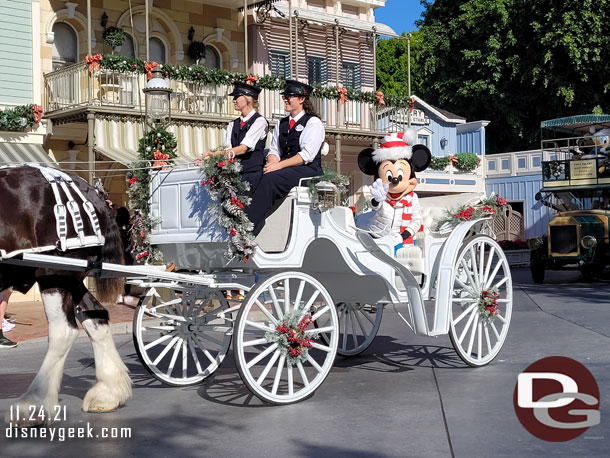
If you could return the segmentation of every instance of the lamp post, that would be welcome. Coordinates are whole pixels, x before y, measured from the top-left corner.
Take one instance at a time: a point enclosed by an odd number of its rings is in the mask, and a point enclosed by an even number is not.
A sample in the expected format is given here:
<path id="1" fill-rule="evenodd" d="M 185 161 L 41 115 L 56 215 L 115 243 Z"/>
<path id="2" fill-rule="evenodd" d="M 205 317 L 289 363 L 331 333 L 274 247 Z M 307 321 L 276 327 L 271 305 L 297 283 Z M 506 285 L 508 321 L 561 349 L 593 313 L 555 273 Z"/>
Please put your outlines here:
<path id="1" fill-rule="evenodd" d="M 167 125 L 171 120 L 171 98 L 172 90 L 168 81 L 163 76 L 163 72 L 157 67 L 152 72 L 152 76 L 143 92 L 145 93 L 145 110 L 146 124 L 150 127 L 157 127 L 161 125 Z"/>

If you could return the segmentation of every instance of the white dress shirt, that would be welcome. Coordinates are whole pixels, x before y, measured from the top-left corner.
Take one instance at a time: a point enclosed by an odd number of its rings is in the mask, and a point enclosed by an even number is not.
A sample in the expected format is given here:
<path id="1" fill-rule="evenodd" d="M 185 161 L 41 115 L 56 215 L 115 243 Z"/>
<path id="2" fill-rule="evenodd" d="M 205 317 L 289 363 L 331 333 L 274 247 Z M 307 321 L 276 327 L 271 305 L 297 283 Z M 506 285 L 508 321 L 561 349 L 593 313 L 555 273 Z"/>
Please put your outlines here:
<path id="1" fill-rule="evenodd" d="M 261 115 L 253 124 L 247 132 L 244 138 L 241 142 L 241 145 L 247 146 L 249 151 L 253 150 L 259 140 L 266 139 L 268 131 L 268 125 L 265 119 Z M 232 148 L 231 139 L 234 124 L 235 120 L 229 123 L 225 131 L 224 140 L 224 148 L 228 150 Z M 240 122 L 248 122 L 257 110 L 253 110 L 245 117 L 240 116 Z"/>
<path id="2" fill-rule="evenodd" d="M 301 149 L 298 153 L 302 158 L 305 164 L 309 164 L 313 161 L 320 150 L 325 138 L 325 130 L 322 121 L 317 117 L 314 116 L 310 118 L 300 136 L 299 143 Z M 268 154 L 272 154 L 280 158 L 281 154 L 278 143 L 280 131 L 280 121 L 275 126 L 273 133 Z M 289 117 L 294 120 L 296 124 L 306 113 L 302 111 L 293 118 Z"/>

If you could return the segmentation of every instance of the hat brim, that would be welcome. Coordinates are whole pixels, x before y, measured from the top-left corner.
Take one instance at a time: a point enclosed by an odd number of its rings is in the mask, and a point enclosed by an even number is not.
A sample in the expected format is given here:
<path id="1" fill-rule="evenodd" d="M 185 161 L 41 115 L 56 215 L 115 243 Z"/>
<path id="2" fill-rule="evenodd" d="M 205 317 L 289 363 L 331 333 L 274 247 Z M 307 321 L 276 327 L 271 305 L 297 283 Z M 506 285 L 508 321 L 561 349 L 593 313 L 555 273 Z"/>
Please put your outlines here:
<path id="1" fill-rule="evenodd" d="M 412 156 L 412 147 L 408 146 L 405 147 L 399 146 L 397 147 L 379 148 L 372 153 L 372 157 L 374 161 L 378 164 L 386 160 L 390 160 L 395 161 L 402 159 L 410 160 Z"/>

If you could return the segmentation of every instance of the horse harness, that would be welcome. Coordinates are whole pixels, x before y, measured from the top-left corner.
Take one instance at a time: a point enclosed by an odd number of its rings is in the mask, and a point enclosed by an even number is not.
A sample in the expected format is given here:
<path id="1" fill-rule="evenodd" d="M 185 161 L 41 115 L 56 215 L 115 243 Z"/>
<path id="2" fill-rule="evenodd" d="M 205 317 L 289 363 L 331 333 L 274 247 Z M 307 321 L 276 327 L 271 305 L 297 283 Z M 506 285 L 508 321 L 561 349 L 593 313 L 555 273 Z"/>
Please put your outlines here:
<path id="1" fill-rule="evenodd" d="M 27 166 L 38 169 L 51 186 L 56 202 L 54 206 L 54 212 L 56 220 L 56 228 L 58 239 L 57 243 L 53 245 L 16 250 L 8 253 L 0 248 L 0 258 L 10 258 L 25 252 L 41 252 L 55 250 L 65 251 L 71 249 L 103 245 L 106 241 L 101 231 L 99 221 L 93 204 L 87 199 L 68 174 L 56 169 L 28 162 Z M 77 202 L 73 197 L 73 192 L 80 200 L 83 208 L 90 222 L 94 235 L 85 235 L 83 218 Z M 68 238 L 68 224 L 67 213 L 69 213 L 77 237 Z M 61 190 L 67 200 L 64 205 Z M 17 166 L 5 166 L 0 168 L 12 168 Z"/>

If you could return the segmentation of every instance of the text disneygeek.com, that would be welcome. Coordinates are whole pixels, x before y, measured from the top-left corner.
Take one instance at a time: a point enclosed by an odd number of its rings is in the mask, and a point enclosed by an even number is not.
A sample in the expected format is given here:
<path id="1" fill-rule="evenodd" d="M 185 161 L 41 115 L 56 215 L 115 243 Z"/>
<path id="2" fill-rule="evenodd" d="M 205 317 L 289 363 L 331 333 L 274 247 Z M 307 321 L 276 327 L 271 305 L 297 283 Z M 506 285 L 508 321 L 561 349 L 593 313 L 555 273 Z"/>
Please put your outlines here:
<path id="1" fill-rule="evenodd" d="M 56 441 L 62 442 L 67 439 L 80 438 L 120 439 L 126 439 L 131 438 L 132 432 L 130 427 L 116 428 L 118 427 L 107 427 L 95 428 L 90 426 L 88 421 L 85 426 L 70 427 L 64 426 L 50 427 L 20 428 L 10 423 L 8 428 L 5 429 L 5 437 L 8 439 L 46 439 L 51 442 Z"/>

